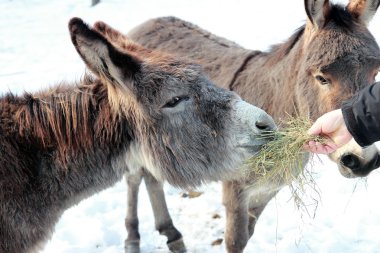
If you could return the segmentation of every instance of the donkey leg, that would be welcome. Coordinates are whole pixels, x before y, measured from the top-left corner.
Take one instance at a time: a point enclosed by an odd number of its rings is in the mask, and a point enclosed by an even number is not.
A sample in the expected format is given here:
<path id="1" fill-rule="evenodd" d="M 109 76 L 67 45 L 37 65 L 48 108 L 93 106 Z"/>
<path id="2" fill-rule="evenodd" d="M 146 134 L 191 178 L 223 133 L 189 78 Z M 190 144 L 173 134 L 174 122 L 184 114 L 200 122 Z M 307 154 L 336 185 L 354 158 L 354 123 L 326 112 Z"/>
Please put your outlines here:
<path id="1" fill-rule="evenodd" d="M 146 186 L 152 207 L 154 215 L 156 228 L 161 235 L 165 235 L 167 238 L 167 244 L 169 249 L 173 252 L 177 253 L 181 253 L 186 252 L 186 248 L 184 244 L 182 236 L 180 232 L 174 226 L 168 210 L 163 189 L 163 184 L 159 182 L 148 172 L 144 169 L 143 175 Z"/>
<path id="2" fill-rule="evenodd" d="M 249 207 L 248 206 L 249 224 L 248 222 L 249 239 L 253 235 L 255 228 L 255 226 L 257 222 L 259 217 L 269 202 L 278 192 L 279 191 L 275 190 L 273 191 L 269 191 L 265 193 L 262 193 L 257 196 L 250 196 Z"/>
<path id="3" fill-rule="evenodd" d="M 227 252 L 232 253 L 242 253 L 247 243 L 249 238 L 248 223 L 248 205 L 244 198 L 243 187 L 240 182 L 234 181 L 228 182 L 223 182 L 223 203 L 226 209 L 226 218 L 225 239 L 225 243 Z"/>
<path id="4" fill-rule="evenodd" d="M 137 211 L 138 205 L 138 198 L 139 188 L 142 178 L 142 172 L 140 171 L 132 175 L 128 175 L 126 179 L 127 183 L 128 190 L 127 197 L 127 215 L 125 221 L 125 225 L 128 233 L 128 237 L 125 241 L 125 253 L 140 253 L 140 235 L 138 229 L 139 224 Z"/>
<path id="5" fill-rule="evenodd" d="M 249 238 L 251 238 L 254 232 L 255 226 L 257 222 L 259 217 L 265 208 L 269 200 L 266 203 L 259 206 L 250 206 L 248 210 L 249 219 L 248 224 Z"/>

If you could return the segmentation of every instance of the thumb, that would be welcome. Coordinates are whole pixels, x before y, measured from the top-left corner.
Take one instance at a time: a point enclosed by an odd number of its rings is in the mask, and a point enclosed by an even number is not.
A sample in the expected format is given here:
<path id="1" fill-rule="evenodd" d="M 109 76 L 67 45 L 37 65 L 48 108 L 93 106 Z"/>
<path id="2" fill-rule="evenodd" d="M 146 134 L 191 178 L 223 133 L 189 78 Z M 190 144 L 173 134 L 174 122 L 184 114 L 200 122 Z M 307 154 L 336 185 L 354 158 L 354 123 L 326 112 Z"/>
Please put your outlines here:
<path id="1" fill-rule="evenodd" d="M 321 124 L 319 119 L 317 119 L 317 121 L 308 129 L 307 133 L 310 135 L 319 135 L 322 131 L 322 124 Z"/>

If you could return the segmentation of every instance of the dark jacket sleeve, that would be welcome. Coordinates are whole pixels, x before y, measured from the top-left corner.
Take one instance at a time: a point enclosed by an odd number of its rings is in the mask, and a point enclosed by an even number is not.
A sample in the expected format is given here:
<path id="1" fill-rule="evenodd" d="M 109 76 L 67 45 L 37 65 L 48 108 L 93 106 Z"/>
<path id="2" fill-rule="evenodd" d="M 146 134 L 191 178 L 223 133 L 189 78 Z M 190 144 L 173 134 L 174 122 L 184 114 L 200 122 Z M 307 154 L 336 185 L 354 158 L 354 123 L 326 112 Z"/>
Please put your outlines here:
<path id="1" fill-rule="evenodd" d="M 342 107 L 343 116 L 347 127 L 349 131 L 352 135 L 356 142 L 361 146 L 367 146 L 372 144 L 375 142 L 380 140 L 380 81 L 374 84 L 367 87 L 362 90 L 356 95 L 351 99 L 345 102 Z"/>

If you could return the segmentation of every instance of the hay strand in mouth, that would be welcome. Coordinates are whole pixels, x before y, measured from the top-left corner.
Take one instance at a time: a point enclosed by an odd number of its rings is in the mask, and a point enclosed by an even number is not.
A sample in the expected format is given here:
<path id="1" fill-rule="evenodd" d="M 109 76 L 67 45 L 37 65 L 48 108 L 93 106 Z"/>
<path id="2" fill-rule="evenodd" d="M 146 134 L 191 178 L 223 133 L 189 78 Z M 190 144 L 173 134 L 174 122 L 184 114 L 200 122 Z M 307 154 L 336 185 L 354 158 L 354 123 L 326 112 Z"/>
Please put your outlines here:
<path id="1" fill-rule="evenodd" d="M 308 152 L 303 149 L 304 144 L 310 141 L 314 141 L 326 143 L 327 139 L 320 136 L 313 136 L 306 133 L 312 124 L 309 118 L 301 117 L 289 117 L 289 121 L 282 123 L 283 127 L 277 131 L 269 131 L 263 134 L 259 138 L 270 139 L 270 141 L 263 146 L 259 153 L 247 160 L 244 166 L 244 170 L 248 179 L 252 179 L 253 183 L 250 187 L 257 187 L 264 186 L 268 184 L 279 188 L 284 185 L 288 185 L 296 205 L 300 209 L 307 209 L 308 204 L 303 201 L 302 195 L 306 195 L 306 189 L 312 189 L 319 194 L 315 181 L 311 172 L 304 169 L 309 157 Z"/>

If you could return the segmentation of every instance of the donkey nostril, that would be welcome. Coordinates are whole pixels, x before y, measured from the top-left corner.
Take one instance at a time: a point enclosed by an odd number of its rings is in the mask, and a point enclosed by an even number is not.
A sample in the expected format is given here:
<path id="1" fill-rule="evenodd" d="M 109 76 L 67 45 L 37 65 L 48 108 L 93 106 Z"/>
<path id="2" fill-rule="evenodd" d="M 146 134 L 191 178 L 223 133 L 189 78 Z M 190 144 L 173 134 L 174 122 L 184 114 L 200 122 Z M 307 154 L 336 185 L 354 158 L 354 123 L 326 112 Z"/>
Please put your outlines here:
<path id="1" fill-rule="evenodd" d="M 342 164 L 347 167 L 354 171 L 355 170 L 359 169 L 360 165 L 360 163 L 359 159 L 355 156 L 351 154 L 346 154 L 342 156 L 341 161 Z"/>
<path id="2" fill-rule="evenodd" d="M 255 124 L 255 125 L 258 129 L 263 131 L 265 130 L 270 131 L 268 130 L 272 130 L 272 129 L 271 125 L 267 122 L 263 121 L 257 121 Z"/>

